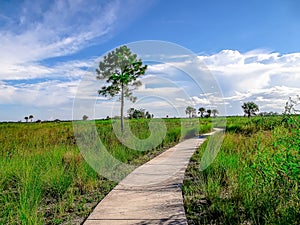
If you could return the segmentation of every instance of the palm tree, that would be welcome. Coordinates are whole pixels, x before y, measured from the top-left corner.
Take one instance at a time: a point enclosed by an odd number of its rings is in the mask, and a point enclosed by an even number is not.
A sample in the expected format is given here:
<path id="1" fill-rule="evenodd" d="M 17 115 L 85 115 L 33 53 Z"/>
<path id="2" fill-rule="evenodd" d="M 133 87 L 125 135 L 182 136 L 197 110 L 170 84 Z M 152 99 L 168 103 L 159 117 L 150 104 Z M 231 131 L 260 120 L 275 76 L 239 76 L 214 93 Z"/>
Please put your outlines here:
<path id="1" fill-rule="evenodd" d="M 258 104 L 257 106 L 254 102 L 246 102 L 248 103 L 243 103 L 243 105 L 241 106 L 246 116 L 247 115 L 249 117 L 253 115 L 256 115 L 256 112 L 260 111 L 259 110 Z"/>
<path id="2" fill-rule="evenodd" d="M 152 115 L 147 111 L 145 114 L 145 118 L 150 119 L 151 119 L 153 114 Z"/>
<path id="3" fill-rule="evenodd" d="M 200 107 L 198 110 L 198 115 L 199 113 L 201 118 L 202 117 L 204 116 L 204 112 L 207 110 L 203 107 Z"/>
<path id="4" fill-rule="evenodd" d="M 207 112 L 207 117 L 210 117 L 212 112 L 212 111 L 213 110 L 209 109 L 205 112 Z"/>
<path id="5" fill-rule="evenodd" d="M 196 111 L 196 109 L 190 106 L 188 106 L 185 111 L 186 114 L 189 115 L 189 118 L 195 117 Z"/>
<path id="6" fill-rule="evenodd" d="M 31 121 L 31 123 L 34 117 L 33 115 L 30 115 L 29 118 Z"/>
<path id="7" fill-rule="evenodd" d="M 217 117 L 215 116 L 220 113 L 218 111 L 217 109 L 213 109 L 212 111 L 213 117 Z"/>

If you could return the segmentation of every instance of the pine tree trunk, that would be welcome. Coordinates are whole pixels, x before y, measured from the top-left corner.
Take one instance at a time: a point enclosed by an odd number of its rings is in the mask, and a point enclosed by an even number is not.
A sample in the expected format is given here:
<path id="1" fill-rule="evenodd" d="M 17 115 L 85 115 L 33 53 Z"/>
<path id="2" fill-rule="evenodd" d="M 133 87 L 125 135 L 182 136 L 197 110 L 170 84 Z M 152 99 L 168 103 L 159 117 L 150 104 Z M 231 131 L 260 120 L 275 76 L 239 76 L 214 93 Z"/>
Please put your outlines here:
<path id="1" fill-rule="evenodd" d="M 124 108 L 124 87 L 122 84 L 121 89 L 121 118 L 120 116 L 121 122 L 121 131 L 123 134 L 124 130 L 124 118 L 123 114 Z"/>

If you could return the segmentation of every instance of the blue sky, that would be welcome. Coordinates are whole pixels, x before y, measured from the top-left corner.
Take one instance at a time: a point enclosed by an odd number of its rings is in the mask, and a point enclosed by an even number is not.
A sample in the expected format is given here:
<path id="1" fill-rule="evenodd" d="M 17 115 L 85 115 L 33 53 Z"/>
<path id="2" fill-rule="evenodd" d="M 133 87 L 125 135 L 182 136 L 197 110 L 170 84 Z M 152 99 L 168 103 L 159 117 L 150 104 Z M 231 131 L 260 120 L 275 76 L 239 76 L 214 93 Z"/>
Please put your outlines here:
<path id="1" fill-rule="evenodd" d="M 31 114 L 37 119 L 47 120 L 56 119 L 72 119 L 73 102 L 81 80 L 88 75 L 92 77 L 97 58 L 118 46 L 136 41 L 153 40 L 172 42 L 191 50 L 206 66 L 219 85 L 228 115 L 241 115 L 241 102 L 254 101 L 260 106 L 261 111 L 271 111 L 282 112 L 288 97 L 299 95 L 300 85 L 300 13 L 300 3 L 296 0 L 256 0 L 248 1 L 244 0 L 226 1 L 217 0 L 207 1 L 173 1 L 169 0 L 161 1 L 120 1 L 86 1 L 0 1 L 0 8 L 0 121 L 18 121 Z M 212 93 L 205 93 L 193 88 L 193 83 L 179 70 L 163 64 L 150 65 L 143 81 L 144 85 L 136 92 L 139 98 L 144 100 L 148 96 L 156 96 L 167 91 L 168 95 L 156 99 L 152 97 L 132 105 L 128 101 L 126 107 L 145 108 L 157 116 L 184 116 L 184 108 L 188 105 L 211 107 L 207 97 Z M 112 102 L 104 100 L 95 106 L 95 114 L 88 116 L 99 118 L 116 115 L 117 108 L 112 108 Z M 182 90 L 194 90 L 186 92 L 183 98 Z M 174 101 L 171 105 L 165 102 Z"/>

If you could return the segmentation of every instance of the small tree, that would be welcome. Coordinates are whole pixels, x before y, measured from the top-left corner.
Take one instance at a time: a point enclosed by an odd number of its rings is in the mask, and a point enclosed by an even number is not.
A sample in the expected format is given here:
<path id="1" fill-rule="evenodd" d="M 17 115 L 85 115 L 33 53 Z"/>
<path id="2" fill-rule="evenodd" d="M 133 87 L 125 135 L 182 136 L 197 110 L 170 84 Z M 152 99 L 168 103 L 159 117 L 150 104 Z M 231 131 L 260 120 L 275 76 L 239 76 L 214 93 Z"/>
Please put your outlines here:
<path id="1" fill-rule="evenodd" d="M 195 117 L 196 111 L 196 109 L 191 106 L 188 106 L 185 111 L 185 112 L 189 117 L 190 118 Z"/>
<path id="2" fill-rule="evenodd" d="M 204 114 L 206 110 L 204 107 L 200 107 L 198 110 L 198 114 L 200 114 L 200 117 L 204 117 Z"/>
<path id="3" fill-rule="evenodd" d="M 140 110 L 135 109 L 133 113 L 133 116 L 132 117 L 136 119 L 143 117 L 142 116 L 142 114 Z"/>
<path id="4" fill-rule="evenodd" d="M 260 111 L 259 110 L 258 104 L 257 106 L 254 102 L 246 102 L 248 103 L 243 103 L 243 105 L 241 106 L 246 116 L 247 115 L 249 117 L 253 115 L 256 115 L 256 112 Z"/>
<path id="5" fill-rule="evenodd" d="M 29 118 L 31 121 L 31 123 L 34 117 L 33 115 L 30 115 Z"/>
<path id="6" fill-rule="evenodd" d="M 132 96 L 132 91 L 141 85 L 141 82 L 137 79 L 141 76 L 145 74 L 148 65 L 143 65 L 141 59 L 138 59 L 136 54 L 132 54 L 131 50 L 127 46 L 123 46 L 113 51 L 109 52 L 104 58 L 103 61 L 99 62 L 99 66 L 96 70 L 97 74 L 97 79 L 106 80 L 108 85 L 102 86 L 101 90 L 98 91 L 99 94 L 106 97 L 108 96 L 113 97 L 120 95 L 121 106 L 120 115 L 121 123 L 121 127 L 122 133 L 124 130 L 124 99 L 126 98 L 135 103 L 136 97 Z"/>
<path id="7" fill-rule="evenodd" d="M 134 118 L 136 119 L 140 118 L 144 118 L 146 117 L 145 110 L 146 109 L 140 109 L 140 110 L 133 108 L 131 108 L 127 110 L 129 120 L 130 119 Z M 147 113 L 149 114 L 148 111 Z"/>
<path id="8" fill-rule="evenodd" d="M 24 118 L 27 123 L 28 121 L 28 116 L 25 116 Z"/>
<path id="9" fill-rule="evenodd" d="M 135 109 L 133 108 L 131 108 L 127 110 L 128 118 L 131 119 L 133 118 L 133 116 Z"/>
<path id="10" fill-rule="evenodd" d="M 84 121 L 88 119 L 88 116 L 87 115 L 83 115 L 83 118 L 82 118 Z"/>
<path id="11" fill-rule="evenodd" d="M 220 113 L 218 111 L 217 109 L 213 109 L 212 111 L 213 117 L 217 117 L 215 116 Z"/>
<path id="12" fill-rule="evenodd" d="M 153 113 L 152 115 L 147 111 L 145 115 L 145 118 L 149 119 L 153 118 Z"/>
<path id="13" fill-rule="evenodd" d="M 207 112 L 207 116 L 208 118 L 211 117 L 212 111 L 213 110 L 209 109 L 205 112 Z"/>

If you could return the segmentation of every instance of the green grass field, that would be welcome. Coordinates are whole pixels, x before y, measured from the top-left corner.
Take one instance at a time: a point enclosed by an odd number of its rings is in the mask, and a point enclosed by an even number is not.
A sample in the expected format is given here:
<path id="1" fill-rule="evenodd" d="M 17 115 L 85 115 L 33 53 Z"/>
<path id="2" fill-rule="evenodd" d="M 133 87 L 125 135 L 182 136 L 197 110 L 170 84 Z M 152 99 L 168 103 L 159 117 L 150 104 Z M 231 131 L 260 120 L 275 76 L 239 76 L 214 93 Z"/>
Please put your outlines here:
<path id="1" fill-rule="evenodd" d="M 299 155 L 300 137 L 298 117 L 291 117 L 276 116 L 272 117 L 255 117 L 251 118 L 235 117 L 228 117 L 225 138 L 220 151 L 215 160 L 205 171 L 199 171 L 199 166 L 206 143 L 195 153 L 188 168 L 183 188 L 186 213 L 190 224 L 299 224 L 300 210 L 300 201 L 299 188 L 300 180 Z M 56 123 L 0 123 L 0 224 L 78 224 L 83 221 L 96 205 L 116 184 L 95 172 L 83 158 L 80 152 L 74 136 L 72 122 L 66 122 Z M 123 162 L 131 165 L 138 166 L 144 163 L 169 147 L 178 143 L 181 137 L 189 138 L 199 133 L 204 133 L 211 130 L 211 119 L 200 119 L 200 129 L 198 125 L 198 119 L 164 119 L 167 129 L 166 136 L 160 145 L 148 151 L 136 151 L 128 148 L 121 144 L 114 134 L 111 120 L 100 120 L 95 122 L 97 133 L 111 155 Z M 141 139 L 149 137 L 149 120 L 130 120 L 130 126 L 132 133 Z"/>
<path id="2" fill-rule="evenodd" d="M 295 225 L 300 223 L 300 116 L 275 116 L 273 117 L 255 117 L 251 118 L 233 117 L 228 118 L 226 135 L 220 151 L 215 160 L 206 170 L 200 171 L 199 166 L 206 142 L 199 149 L 192 158 L 186 173 L 183 189 L 185 208 L 189 224 L 249 224 L 253 225 L 266 224 L 284 224 Z"/>
<path id="3" fill-rule="evenodd" d="M 0 224 L 80 224 L 95 206 L 116 184 L 99 175 L 84 160 L 78 148 L 74 135 L 72 123 L 68 122 L 55 123 L 51 122 L 38 124 L 39 123 L 0 123 Z M 178 142 L 181 136 L 188 137 L 193 136 L 200 131 L 195 128 L 196 121 L 183 120 L 183 135 L 181 131 L 181 119 L 164 119 L 167 129 L 166 136 L 160 146 L 148 151 L 135 151 L 123 146 L 117 139 L 113 131 L 111 120 L 100 120 L 95 122 L 99 137 L 112 156 L 125 163 L 137 166 L 142 164 Z M 130 125 L 132 132 L 141 139 L 149 137 L 148 124 L 149 120 L 131 120 Z M 201 121 L 200 132 L 205 132 L 211 129 L 210 119 Z"/>

